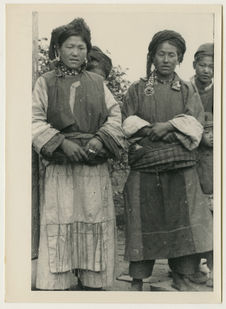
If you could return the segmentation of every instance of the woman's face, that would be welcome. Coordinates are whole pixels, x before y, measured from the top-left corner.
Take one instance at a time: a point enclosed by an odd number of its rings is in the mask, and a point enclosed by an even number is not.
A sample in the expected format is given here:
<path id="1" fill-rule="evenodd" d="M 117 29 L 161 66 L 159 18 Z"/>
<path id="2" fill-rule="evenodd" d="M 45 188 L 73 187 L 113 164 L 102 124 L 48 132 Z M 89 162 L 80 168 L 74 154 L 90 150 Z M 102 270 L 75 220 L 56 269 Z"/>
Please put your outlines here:
<path id="1" fill-rule="evenodd" d="M 70 36 L 70 37 L 66 39 L 58 50 L 60 57 L 64 64 L 70 68 L 75 69 L 80 69 L 81 66 L 84 62 L 86 58 L 87 54 L 87 48 L 86 44 L 80 36 Z"/>
<path id="2" fill-rule="evenodd" d="M 155 68 L 160 75 L 165 78 L 170 77 L 175 70 L 177 63 L 179 65 L 177 48 L 166 41 L 162 43 L 161 43 L 157 48 L 153 61 Z"/>

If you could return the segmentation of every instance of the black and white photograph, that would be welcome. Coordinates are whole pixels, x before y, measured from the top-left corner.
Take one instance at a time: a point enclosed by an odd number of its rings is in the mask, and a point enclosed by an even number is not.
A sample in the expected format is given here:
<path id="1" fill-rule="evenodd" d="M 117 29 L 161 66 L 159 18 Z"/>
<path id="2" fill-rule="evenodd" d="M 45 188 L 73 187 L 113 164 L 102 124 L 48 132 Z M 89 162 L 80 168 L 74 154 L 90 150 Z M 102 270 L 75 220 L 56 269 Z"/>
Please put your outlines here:
<path id="1" fill-rule="evenodd" d="M 126 297 L 145 297 L 146 302 L 152 302 L 152 297 L 164 298 L 170 291 L 175 298 L 183 292 L 195 292 L 208 300 L 213 295 L 219 301 L 220 289 L 220 222 L 221 193 L 214 190 L 220 190 L 220 159 L 219 151 L 221 130 L 221 87 L 221 64 L 220 6 L 199 5 L 196 10 L 192 5 L 153 6 L 149 5 L 86 5 L 76 4 L 71 7 L 65 4 L 62 9 L 56 5 L 37 5 L 29 9 L 31 30 L 29 54 L 30 78 L 26 91 L 31 93 L 29 111 L 31 133 L 28 142 L 30 149 L 30 214 L 26 220 L 30 224 L 29 239 L 30 266 L 29 281 L 25 288 L 37 298 L 41 291 L 60 296 L 64 292 L 71 296 L 78 294 L 85 298 L 97 292 L 98 297 L 113 292 L 128 292 Z M 183 294 L 187 296 L 186 301 L 190 303 L 189 293 Z"/>

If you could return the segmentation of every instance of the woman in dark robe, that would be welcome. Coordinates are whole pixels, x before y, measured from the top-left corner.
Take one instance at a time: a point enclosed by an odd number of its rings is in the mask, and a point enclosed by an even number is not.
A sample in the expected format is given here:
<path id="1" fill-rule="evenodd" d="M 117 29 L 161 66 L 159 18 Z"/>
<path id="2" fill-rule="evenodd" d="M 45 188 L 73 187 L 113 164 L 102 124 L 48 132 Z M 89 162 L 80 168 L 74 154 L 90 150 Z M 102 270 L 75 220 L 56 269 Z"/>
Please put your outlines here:
<path id="1" fill-rule="evenodd" d="M 201 190 L 196 168 L 196 151 L 202 136 L 203 129 L 204 113 L 200 98 L 195 88 L 189 83 L 185 83 L 175 72 L 176 66 L 182 62 L 186 47 L 183 37 L 175 31 L 165 30 L 155 34 L 149 45 L 147 61 L 147 76 L 134 83 L 130 87 L 126 96 L 123 108 L 123 129 L 130 145 L 129 152 L 129 162 L 131 169 L 125 188 L 126 240 L 126 248 L 125 257 L 129 262 L 129 273 L 132 278 L 132 290 L 142 290 L 142 280 L 152 275 L 153 266 L 156 259 L 167 259 L 172 272 L 173 282 L 173 287 L 181 291 L 188 291 L 195 290 L 195 287 L 188 278 L 196 273 L 199 261 L 199 254 L 205 252 L 212 251 L 212 220 L 210 211 L 206 206 L 205 198 Z"/>
<path id="2" fill-rule="evenodd" d="M 108 170 L 107 159 L 111 157 L 119 158 L 120 152 L 124 146 L 124 139 L 121 127 L 121 114 L 119 106 L 104 83 L 103 78 L 94 73 L 86 71 L 87 54 L 91 48 L 91 38 L 90 31 L 83 19 L 78 18 L 69 24 L 58 28 L 53 31 L 49 51 L 50 59 L 59 59 L 55 64 L 55 69 L 42 75 L 37 81 L 33 93 L 33 146 L 40 156 L 42 166 L 40 178 L 40 214 L 41 212 L 39 254 L 38 258 L 36 288 L 44 290 L 62 290 L 69 289 L 73 284 L 74 274 L 78 279 L 79 289 L 92 290 L 106 289 L 112 285 L 115 275 L 115 244 L 116 238 L 114 204 L 113 204 L 111 183 Z"/>

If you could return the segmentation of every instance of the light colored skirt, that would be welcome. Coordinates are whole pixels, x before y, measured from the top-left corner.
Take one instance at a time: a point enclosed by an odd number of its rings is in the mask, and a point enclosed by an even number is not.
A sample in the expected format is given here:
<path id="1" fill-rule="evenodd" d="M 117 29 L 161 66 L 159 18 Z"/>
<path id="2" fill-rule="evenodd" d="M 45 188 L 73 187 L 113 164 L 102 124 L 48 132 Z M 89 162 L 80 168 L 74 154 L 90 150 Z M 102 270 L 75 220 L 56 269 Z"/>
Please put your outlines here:
<path id="1" fill-rule="evenodd" d="M 111 183 L 108 171 L 107 163 L 95 166 L 79 165 L 48 165 L 42 178 L 41 191 L 41 216 L 40 237 L 39 254 L 37 266 L 37 270 L 36 289 L 58 290 L 69 289 L 74 282 L 72 271 L 77 270 L 82 284 L 89 287 L 104 288 L 110 287 L 113 283 L 115 268 L 116 232 L 114 206 L 112 196 L 112 192 Z"/>

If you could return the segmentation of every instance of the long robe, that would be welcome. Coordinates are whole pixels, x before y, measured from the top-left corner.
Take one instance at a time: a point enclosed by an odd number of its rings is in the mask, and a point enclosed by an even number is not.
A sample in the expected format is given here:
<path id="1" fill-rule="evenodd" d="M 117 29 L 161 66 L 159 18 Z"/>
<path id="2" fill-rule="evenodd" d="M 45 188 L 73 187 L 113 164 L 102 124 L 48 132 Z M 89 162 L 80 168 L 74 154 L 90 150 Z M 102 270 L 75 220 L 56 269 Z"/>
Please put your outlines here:
<path id="1" fill-rule="evenodd" d="M 67 134 L 80 134 L 78 141 L 84 146 L 89 139 L 96 134 L 103 138 L 104 144 L 110 153 L 112 147 L 116 152 L 123 147 L 123 136 L 121 128 L 121 115 L 119 106 L 99 76 L 85 71 L 75 76 L 57 76 L 55 71 L 51 71 L 40 77 L 36 83 L 33 94 L 33 146 L 40 155 L 42 166 L 40 178 L 41 182 L 40 199 L 40 240 L 37 270 L 36 289 L 59 290 L 71 288 L 72 282 L 72 272 L 76 271 L 83 285 L 91 287 L 106 288 L 112 285 L 114 277 L 115 265 L 115 243 L 116 239 L 115 222 L 115 217 L 111 185 L 107 163 L 91 165 L 83 164 L 57 164 L 42 158 L 43 150 L 48 153 L 55 153 Z"/>
<path id="2" fill-rule="evenodd" d="M 212 250 L 212 218 L 201 190 L 194 161 L 190 160 L 186 162 L 176 162 L 175 167 L 165 171 L 152 166 L 148 168 L 144 163 L 142 168 L 136 167 L 136 163 L 131 165 L 131 171 L 125 187 L 126 243 L 125 258 L 130 261 L 152 260 L 166 258 L 174 258 Z M 159 122 L 170 121 L 175 128 L 175 135 L 180 143 L 190 151 L 196 151 L 202 135 L 201 124 L 204 118 L 200 99 L 194 88 L 189 84 L 185 84 L 176 74 L 173 84 L 154 83 L 154 94 L 149 96 L 144 94 L 147 80 L 143 79 L 131 85 L 126 96 L 123 108 L 123 126 L 125 134 L 132 139 L 134 134 L 144 127 Z M 145 148 L 141 141 L 136 150 L 141 152 L 141 147 Z M 148 158 L 148 151 L 144 152 L 147 162 L 154 158 Z"/>

